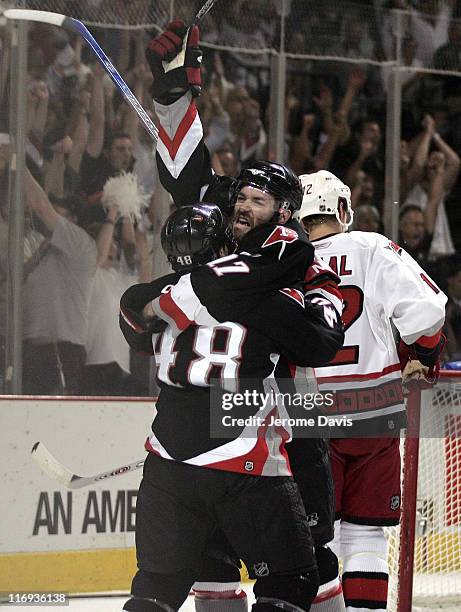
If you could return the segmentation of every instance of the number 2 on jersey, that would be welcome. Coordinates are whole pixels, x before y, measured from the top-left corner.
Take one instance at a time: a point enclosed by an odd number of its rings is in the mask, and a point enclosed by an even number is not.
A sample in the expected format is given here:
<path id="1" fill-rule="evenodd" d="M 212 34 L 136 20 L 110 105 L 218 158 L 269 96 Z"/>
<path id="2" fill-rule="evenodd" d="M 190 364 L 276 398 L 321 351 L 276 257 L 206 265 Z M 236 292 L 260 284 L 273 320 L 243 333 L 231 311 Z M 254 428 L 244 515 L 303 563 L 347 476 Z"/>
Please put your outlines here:
<path id="1" fill-rule="evenodd" d="M 342 318 L 344 323 L 344 331 L 346 332 L 361 315 L 363 311 L 364 299 L 363 291 L 358 287 L 354 285 L 341 285 L 340 290 L 343 297 L 344 305 L 344 309 L 342 314 Z M 339 350 L 334 358 L 329 365 L 342 365 L 357 364 L 359 360 L 359 345 L 346 345 Z"/>

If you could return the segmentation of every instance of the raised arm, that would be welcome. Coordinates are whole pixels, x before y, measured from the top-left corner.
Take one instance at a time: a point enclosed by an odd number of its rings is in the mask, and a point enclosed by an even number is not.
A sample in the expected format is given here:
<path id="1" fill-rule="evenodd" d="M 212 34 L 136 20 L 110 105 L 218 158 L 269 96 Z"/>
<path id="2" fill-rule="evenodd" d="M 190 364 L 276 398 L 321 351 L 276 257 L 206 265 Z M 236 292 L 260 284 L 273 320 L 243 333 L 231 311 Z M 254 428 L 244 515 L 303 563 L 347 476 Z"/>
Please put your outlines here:
<path id="1" fill-rule="evenodd" d="M 170 24 L 164 32 L 150 42 L 146 51 L 146 57 L 152 72 L 154 81 L 152 88 L 155 110 L 159 124 L 159 138 L 156 155 L 160 180 L 167 191 L 171 194 L 176 205 L 181 206 L 201 199 L 206 186 L 211 182 L 212 172 L 209 153 L 204 143 L 202 125 L 194 100 L 201 92 L 199 33 L 198 28 L 194 26 L 189 32 L 186 43 L 186 52 L 182 60 L 178 60 L 178 67 L 165 72 L 165 66 L 169 68 L 183 46 L 184 24 L 176 21 Z"/>
<path id="2" fill-rule="evenodd" d="M 427 205 L 424 210 L 425 228 L 431 234 L 433 234 L 438 210 L 443 198 L 445 177 L 446 173 L 445 164 L 445 157 L 443 153 L 440 152 L 436 153 L 432 153 L 430 163 L 432 167 L 432 172 L 429 185 Z"/>
<path id="3" fill-rule="evenodd" d="M 104 142 L 105 110 L 104 92 L 102 80 L 104 75 L 104 71 L 100 66 L 99 62 L 96 62 L 93 67 L 93 76 L 92 89 L 90 105 L 89 132 L 86 147 L 86 151 L 92 158 L 98 158 L 101 154 Z"/>
<path id="4" fill-rule="evenodd" d="M 418 135 L 416 148 L 413 155 L 410 167 L 407 173 L 406 187 L 408 191 L 423 178 L 424 170 L 428 157 L 430 146 L 435 129 L 435 124 L 433 119 L 430 115 L 426 114 L 423 119 L 422 123 L 423 131 Z"/>
<path id="5" fill-rule="evenodd" d="M 106 264 L 110 251 L 113 242 L 115 223 L 117 219 L 118 207 L 116 203 L 107 201 L 106 206 L 107 211 L 106 218 L 103 222 L 96 238 L 97 252 L 97 266 L 102 267 Z"/>
<path id="6" fill-rule="evenodd" d="M 445 163 L 443 181 L 443 186 L 445 191 L 449 191 L 457 181 L 460 167 L 460 157 L 446 142 L 439 133 L 434 131 L 432 138 L 433 142 L 439 151 L 444 155 Z"/>
<path id="7" fill-rule="evenodd" d="M 56 211 L 50 202 L 44 190 L 34 178 L 28 169 L 26 170 L 25 183 L 25 188 L 26 202 L 31 209 L 40 219 L 51 233 L 53 232 L 61 216 Z"/>

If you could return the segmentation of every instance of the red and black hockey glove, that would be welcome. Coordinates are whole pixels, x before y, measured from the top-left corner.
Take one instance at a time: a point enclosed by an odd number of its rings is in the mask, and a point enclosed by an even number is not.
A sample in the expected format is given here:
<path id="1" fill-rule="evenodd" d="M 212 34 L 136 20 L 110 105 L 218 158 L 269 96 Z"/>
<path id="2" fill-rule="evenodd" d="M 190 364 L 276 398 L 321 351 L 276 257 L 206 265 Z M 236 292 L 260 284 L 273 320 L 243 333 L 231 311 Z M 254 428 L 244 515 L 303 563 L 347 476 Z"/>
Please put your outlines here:
<path id="1" fill-rule="evenodd" d="M 339 277 L 330 266 L 317 256 L 315 256 L 313 263 L 308 269 L 304 278 L 304 290 L 305 294 L 315 292 L 319 292 L 332 301 L 339 312 L 340 316 L 342 313 L 342 297 L 339 285 L 341 281 Z"/>
<path id="2" fill-rule="evenodd" d="M 128 289 L 122 296 L 120 302 L 119 325 L 122 332 L 129 346 L 137 352 L 150 355 L 153 354 L 152 335 L 163 331 L 167 325 L 164 321 L 156 317 L 146 319 L 142 314 L 144 307 L 156 296 L 152 294 L 149 284 L 138 284 Z"/>
<path id="3" fill-rule="evenodd" d="M 411 345 L 408 345 L 400 339 L 398 350 L 403 376 L 403 381 L 404 389 L 408 391 L 413 387 L 417 387 L 423 389 L 428 388 L 437 382 L 440 368 L 440 357 L 446 342 L 446 336 L 440 331 L 432 336 L 423 336 L 416 342 Z"/>
<path id="4" fill-rule="evenodd" d="M 189 89 L 195 98 L 201 94 L 201 76 L 200 69 L 202 57 L 202 52 L 199 46 L 199 28 L 195 25 L 187 30 L 183 21 L 176 20 L 170 23 L 164 32 L 151 41 L 146 50 L 146 58 L 149 64 L 154 80 L 152 88 L 153 99 L 162 104 L 171 104 L 182 96 Z"/>

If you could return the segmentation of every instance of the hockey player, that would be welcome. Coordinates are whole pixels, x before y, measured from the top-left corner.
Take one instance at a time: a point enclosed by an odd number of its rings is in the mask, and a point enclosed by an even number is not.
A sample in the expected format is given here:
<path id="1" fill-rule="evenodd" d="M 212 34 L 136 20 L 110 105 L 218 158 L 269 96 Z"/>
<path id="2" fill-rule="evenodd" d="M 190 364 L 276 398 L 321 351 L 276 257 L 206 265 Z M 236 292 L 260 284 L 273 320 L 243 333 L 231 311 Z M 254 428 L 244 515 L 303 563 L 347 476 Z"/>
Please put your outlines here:
<path id="1" fill-rule="evenodd" d="M 285 166 L 272 162 L 254 162 L 240 172 L 237 178 L 215 175 L 211 168 L 209 153 L 204 143 L 202 126 L 194 100 L 201 92 L 199 32 L 195 25 L 186 34 L 183 22 L 172 22 L 163 33 L 150 42 L 146 54 L 154 79 L 153 88 L 154 104 L 159 123 L 159 139 L 156 156 L 160 179 L 163 185 L 172 195 L 178 207 L 194 198 L 219 204 L 223 210 L 230 210 L 232 230 L 239 240 L 257 223 L 270 220 L 300 231 L 299 224 L 291 218 L 295 208 L 290 198 L 279 198 L 276 185 L 289 179 L 293 193 L 298 190 L 296 177 Z M 313 517 L 312 528 L 321 579 L 318 601 L 311 608 L 317 612 L 341 612 L 344 608 L 339 580 L 337 559 L 325 545 L 333 536 L 333 489 L 327 443 L 322 439 L 297 439 L 287 446 L 293 472 L 300 486 L 307 513 Z M 205 580 L 197 587 L 206 594 L 201 602 L 196 601 L 198 612 L 221 612 L 230 602 L 221 600 L 221 592 L 234 593 L 233 586 L 227 584 L 223 575 L 213 577 L 213 567 L 204 572 Z M 313 290 L 341 311 L 341 298 L 337 288 L 337 276 L 319 261 L 315 271 L 312 266 L 307 274 L 305 291 Z M 245 600 L 233 601 L 239 612 L 246 610 Z"/>
<path id="2" fill-rule="evenodd" d="M 289 434 L 283 426 L 245 425 L 224 440 L 210 437 L 210 376 L 214 366 L 224 388 L 252 380 L 258 390 L 276 389 L 278 376 L 289 377 L 289 362 L 310 365 L 326 362 L 342 343 L 342 332 L 330 319 L 337 316 L 330 305 L 305 303 L 298 289 L 282 289 L 285 281 L 296 282 L 312 259 L 310 243 L 299 240 L 295 232 L 274 224 L 262 224 L 247 234 L 241 244 L 242 254 L 224 257 L 181 277 L 175 288 L 170 289 L 174 274 L 147 285 L 135 285 L 124 294 L 121 303 L 121 327 L 132 345 L 146 351 L 151 333 L 142 315 L 145 305 L 154 297 L 154 310 L 171 325 L 153 339 L 161 388 L 151 435 L 147 443 L 148 456 L 137 504 L 137 549 L 139 570 L 133 581 L 132 596 L 124 608 L 139 612 L 180 608 L 195 578 L 209 537 L 218 526 L 256 579 L 254 611 L 275 611 L 279 608 L 308 610 L 319 584 L 313 549 L 300 496 L 289 474 L 284 442 Z M 168 245 L 169 236 L 174 236 L 176 264 L 197 263 L 197 256 L 186 252 L 189 244 L 203 240 L 202 257 L 215 253 L 213 237 L 225 235 L 219 208 L 203 205 L 177 211 L 165 228 L 163 244 Z M 252 407 L 248 413 L 267 420 L 284 409 L 270 403 L 262 409 Z M 186 291 L 173 292 L 181 284 Z M 300 335 L 298 323 L 304 327 Z"/>
<path id="3" fill-rule="evenodd" d="M 347 610 L 386 610 L 388 573 L 383 526 L 398 525 L 400 508 L 400 473 L 399 430 L 405 426 L 405 407 L 403 403 L 401 365 L 391 326 L 391 320 L 401 336 L 400 355 L 404 365 L 409 360 L 419 360 L 418 371 L 433 380 L 436 376 L 439 357 L 443 344 L 441 329 L 444 321 L 446 296 L 408 254 L 394 242 L 377 233 L 354 231 L 345 233 L 352 220 L 350 189 L 329 171 L 323 171 L 301 176 L 304 194 L 302 206 L 298 214 L 317 253 L 339 274 L 345 306 L 343 317 L 346 331 L 345 344 L 329 365 L 315 370 L 320 389 L 335 389 L 336 403 L 331 415 L 351 418 L 353 426 L 346 429 L 348 438 L 331 440 L 331 452 L 338 521 L 335 526 L 334 549 L 343 561 L 342 583 Z"/>

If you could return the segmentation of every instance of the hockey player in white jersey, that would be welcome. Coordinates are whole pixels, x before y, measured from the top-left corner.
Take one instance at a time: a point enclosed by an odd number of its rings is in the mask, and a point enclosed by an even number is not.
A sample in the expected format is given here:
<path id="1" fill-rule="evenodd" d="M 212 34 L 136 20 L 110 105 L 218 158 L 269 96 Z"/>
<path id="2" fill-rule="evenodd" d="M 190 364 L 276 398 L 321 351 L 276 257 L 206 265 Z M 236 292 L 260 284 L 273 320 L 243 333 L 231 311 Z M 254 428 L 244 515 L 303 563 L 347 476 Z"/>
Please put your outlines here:
<path id="1" fill-rule="evenodd" d="M 399 431 L 405 424 L 405 408 L 403 399 L 401 368 L 405 366 L 432 381 L 436 380 L 440 354 L 444 341 L 441 329 L 444 322 L 446 296 L 411 257 L 399 246 L 384 236 L 376 233 L 354 231 L 346 232 L 353 218 L 349 188 L 330 172 L 323 170 L 312 174 L 302 175 L 303 201 L 298 216 L 316 249 L 316 253 L 341 277 L 341 290 L 345 305 L 343 316 L 346 331 L 344 345 L 330 364 L 315 370 L 320 390 L 336 390 L 336 400 L 332 414 L 352 419 L 352 427 L 331 442 L 331 457 L 335 483 L 336 509 L 335 537 L 332 547 L 343 562 L 343 591 L 347 610 L 386 610 L 388 574 L 383 526 L 398 525 L 400 510 L 400 472 Z M 392 329 L 391 320 L 402 338 L 397 351 Z"/>

